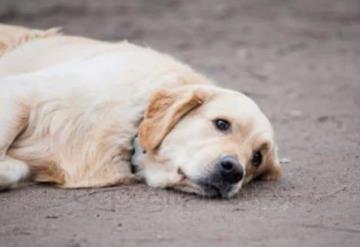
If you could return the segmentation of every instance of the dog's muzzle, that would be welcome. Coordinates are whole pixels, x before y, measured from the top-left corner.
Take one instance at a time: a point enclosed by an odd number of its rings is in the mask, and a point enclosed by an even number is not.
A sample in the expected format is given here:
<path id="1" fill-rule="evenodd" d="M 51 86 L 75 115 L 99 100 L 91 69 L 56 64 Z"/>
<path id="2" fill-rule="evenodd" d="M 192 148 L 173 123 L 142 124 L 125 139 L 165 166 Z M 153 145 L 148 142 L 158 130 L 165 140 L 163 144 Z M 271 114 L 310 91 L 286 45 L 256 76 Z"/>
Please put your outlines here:
<path id="1" fill-rule="evenodd" d="M 232 156 L 224 156 L 217 161 L 213 170 L 211 174 L 204 179 L 200 179 L 199 183 L 204 189 L 205 193 L 210 196 L 219 196 L 223 198 L 229 198 L 240 188 L 245 174 L 244 170 L 242 166 L 236 157 Z"/>

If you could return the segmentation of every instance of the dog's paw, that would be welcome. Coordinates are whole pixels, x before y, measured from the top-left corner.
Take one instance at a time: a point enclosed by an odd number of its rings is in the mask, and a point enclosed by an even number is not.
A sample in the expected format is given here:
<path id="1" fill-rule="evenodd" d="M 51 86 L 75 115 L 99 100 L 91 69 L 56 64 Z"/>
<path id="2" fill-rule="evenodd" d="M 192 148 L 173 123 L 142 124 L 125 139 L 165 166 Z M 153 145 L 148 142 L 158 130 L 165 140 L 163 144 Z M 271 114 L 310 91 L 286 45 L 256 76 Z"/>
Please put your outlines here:
<path id="1" fill-rule="evenodd" d="M 29 174 L 29 170 L 28 166 L 24 163 L 20 161 L 17 160 L 7 159 L 8 160 L 0 161 L 0 191 L 2 191 L 10 189 L 14 187 L 21 181 L 25 179 Z"/>
<path id="2" fill-rule="evenodd" d="M 16 185 L 12 183 L 11 179 L 8 178 L 8 177 L 1 174 L 0 175 L 0 192 L 5 191 L 13 187 L 14 186 Z"/>

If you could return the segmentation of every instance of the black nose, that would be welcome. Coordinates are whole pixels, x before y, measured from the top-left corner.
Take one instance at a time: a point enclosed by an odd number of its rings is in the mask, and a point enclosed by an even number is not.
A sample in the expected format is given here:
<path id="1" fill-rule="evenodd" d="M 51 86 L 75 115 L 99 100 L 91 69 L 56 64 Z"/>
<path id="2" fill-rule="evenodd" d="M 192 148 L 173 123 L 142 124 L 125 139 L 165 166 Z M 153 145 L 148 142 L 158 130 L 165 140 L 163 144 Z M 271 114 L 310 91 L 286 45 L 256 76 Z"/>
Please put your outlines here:
<path id="1" fill-rule="evenodd" d="M 238 182 L 242 179 L 244 175 L 244 171 L 240 163 L 236 157 L 232 156 L 223 156 L 218 162 L 218 167 L 221 178 L 221 180 L 225 183 L 234 184 Z"/>

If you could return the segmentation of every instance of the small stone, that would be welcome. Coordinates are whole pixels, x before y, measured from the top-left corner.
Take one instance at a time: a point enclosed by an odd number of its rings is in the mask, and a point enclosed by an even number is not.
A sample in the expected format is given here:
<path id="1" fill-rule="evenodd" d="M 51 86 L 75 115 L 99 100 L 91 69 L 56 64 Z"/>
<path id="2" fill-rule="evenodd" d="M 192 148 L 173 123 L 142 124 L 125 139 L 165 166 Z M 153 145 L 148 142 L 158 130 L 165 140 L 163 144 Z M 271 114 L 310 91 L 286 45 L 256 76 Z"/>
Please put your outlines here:
<path id="1" fill-rule="evenodd" d="M 317 121 L 321 123 L 324 122 L 326 122 L 329 118 L 329 116 L 321 116 L 317 118 Z"/>
<path id="2" fill-rule="evenodd" d="M 60 217 L 56 215 L 55 215 L 48 215 L 44 218 L 49 219 L 56 219 Z"/>
<path id="3" fill-rule="evenodd" d="M 292 161 L 288 158 L 284 158 L 280 159 L 279 163 L 280 161 L 280 164 L 287 164 L 291 162 Z"/>

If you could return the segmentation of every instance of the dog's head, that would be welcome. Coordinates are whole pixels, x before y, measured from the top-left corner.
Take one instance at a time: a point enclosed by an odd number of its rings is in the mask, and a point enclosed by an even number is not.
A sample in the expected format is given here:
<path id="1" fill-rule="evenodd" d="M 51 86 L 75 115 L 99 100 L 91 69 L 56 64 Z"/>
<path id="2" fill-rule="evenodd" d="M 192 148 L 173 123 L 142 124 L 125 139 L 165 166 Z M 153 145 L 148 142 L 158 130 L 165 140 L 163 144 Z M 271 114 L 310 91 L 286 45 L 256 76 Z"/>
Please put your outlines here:
<path id="1" fill-rule="evenodd" d="M 189 85 L 170 90 L 160 90 L 152 96 L 139 128 L 139 146 L 143 151 L 137 150 L 132 160 L 133 164 L 138 167 L 139 173 L 150 186 L 172 188 L 208 196 L 219 196 L 227 198 L 232 196 L 238 192 L 242 185 L 257 177 L 268 179 L 277 179 L 281 174 L 281 168 L 278 161 L 272 126 L 269 121 L 256 104 L 248 97 L 238 92 L 210 86 Z"/>

